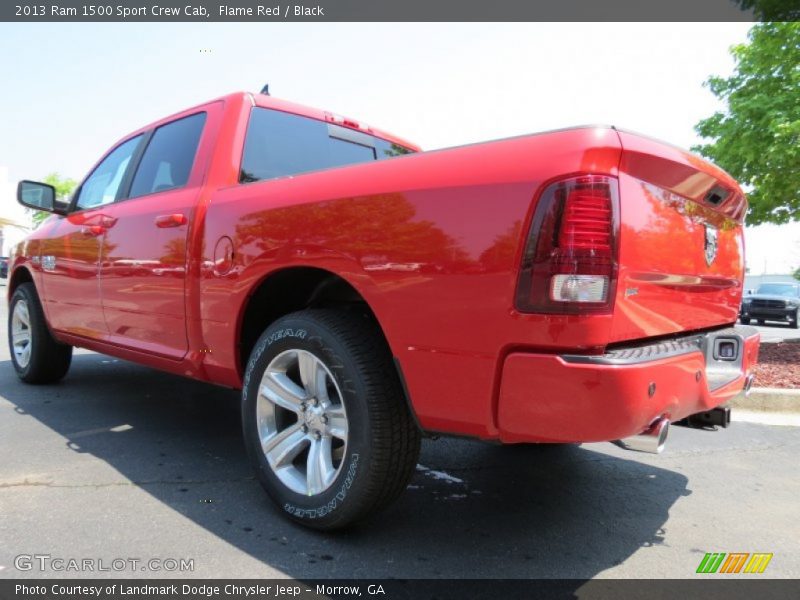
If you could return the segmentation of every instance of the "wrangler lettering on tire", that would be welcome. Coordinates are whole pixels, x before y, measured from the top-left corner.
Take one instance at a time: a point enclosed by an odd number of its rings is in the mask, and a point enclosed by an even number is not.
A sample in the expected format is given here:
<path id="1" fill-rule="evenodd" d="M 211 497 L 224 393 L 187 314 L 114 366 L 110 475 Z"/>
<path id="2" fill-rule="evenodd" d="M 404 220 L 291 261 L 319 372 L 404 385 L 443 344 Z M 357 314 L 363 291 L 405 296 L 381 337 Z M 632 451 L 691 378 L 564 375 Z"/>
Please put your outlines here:
<path id="1" fill-rule="evenodd" d="M 274 323 L 260 336 L 246 368 L 242 405 L 244 436 L 248 454 L 260 481 L 274 502 L 293 519 L 317 529 L 328 530 L 344 527 L 367 517 L 395 499 L 405 488 L 416 464 L 421 435 L 410 413 L 386 343 L 375 321 L 369 316 L 350 311 L 321 309 L 302 311 L 285 316 Z"/>

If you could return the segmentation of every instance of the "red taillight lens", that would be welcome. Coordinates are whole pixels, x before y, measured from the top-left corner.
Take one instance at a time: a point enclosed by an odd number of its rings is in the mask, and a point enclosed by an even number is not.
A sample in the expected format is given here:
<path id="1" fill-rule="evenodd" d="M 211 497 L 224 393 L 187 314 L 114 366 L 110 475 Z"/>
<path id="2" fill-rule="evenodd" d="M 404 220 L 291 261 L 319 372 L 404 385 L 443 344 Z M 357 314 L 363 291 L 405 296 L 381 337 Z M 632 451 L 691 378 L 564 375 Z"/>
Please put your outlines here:
<path id="1" fill-rule="evenodd" d="M 540 197 L 531 227 L 524 255 L 517 295 L 517 308 L 524 312 L 570 314 L 611 312 L 616 281 L 617 265 L 618 210 L 619 206 L 617 180 L 611 176 L 587 175 L 559 181 L 547 187 Z"/>

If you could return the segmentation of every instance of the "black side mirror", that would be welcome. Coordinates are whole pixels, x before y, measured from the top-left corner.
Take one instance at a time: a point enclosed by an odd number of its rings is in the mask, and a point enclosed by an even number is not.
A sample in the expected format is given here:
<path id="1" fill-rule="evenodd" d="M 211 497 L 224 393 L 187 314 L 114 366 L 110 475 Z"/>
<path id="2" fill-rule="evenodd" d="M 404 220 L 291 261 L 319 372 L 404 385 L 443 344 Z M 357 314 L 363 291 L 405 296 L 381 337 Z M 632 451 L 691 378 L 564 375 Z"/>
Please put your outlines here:
<path id="1" fill-rule="evenodd" d="M 19 182 L 17 189 L 17 201 L 24 206 L 37 210 L 59 214 L 66 214 L 66 205 L 56 199 L 56 192 L 54 187 L 48 184 L 24 180 Z"/>

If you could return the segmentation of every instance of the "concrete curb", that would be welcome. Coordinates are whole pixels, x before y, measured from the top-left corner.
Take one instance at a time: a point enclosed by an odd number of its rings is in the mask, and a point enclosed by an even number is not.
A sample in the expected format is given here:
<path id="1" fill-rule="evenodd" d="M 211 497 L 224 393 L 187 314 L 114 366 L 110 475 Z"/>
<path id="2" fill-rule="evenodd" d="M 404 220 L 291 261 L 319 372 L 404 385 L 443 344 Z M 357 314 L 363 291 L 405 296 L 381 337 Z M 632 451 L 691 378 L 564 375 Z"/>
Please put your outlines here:
<path id="1" fill-rule="evenodd" d="M 750 395 L 746 397 L 740 396 L 732 400 L 729 405 L 734 408 L 756 411 L 767 412 L 792 413 L 800 413 L 800 389 L 756 388 L 752 388 Z"/>
<path id="2" fill-rule="evenodd" d="M 791 337 L 793 338 L 774 339 L 761 340 L 761 344 L 784 343 L 800 343 L 800 337 Z"/>

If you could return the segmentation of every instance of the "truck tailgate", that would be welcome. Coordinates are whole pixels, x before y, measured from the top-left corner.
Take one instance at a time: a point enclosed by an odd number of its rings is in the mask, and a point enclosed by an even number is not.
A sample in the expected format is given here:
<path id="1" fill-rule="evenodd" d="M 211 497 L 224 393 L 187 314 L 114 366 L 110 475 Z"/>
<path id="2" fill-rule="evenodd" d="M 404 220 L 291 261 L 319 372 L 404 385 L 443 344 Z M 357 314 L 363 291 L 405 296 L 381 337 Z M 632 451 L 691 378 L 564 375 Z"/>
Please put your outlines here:
<path id="1" fill-rule="evenodd" d="M 660 142 L 626 132 L 618 132 L 623 149 L 620 166 L 620 231 L 619 268 L 611 342 L 667 335 L 674 333 L 709 328 L 734 323 L 739 309 L 744 271 L 743 221 L 746 210 L 746 200 L 737 183 L 722 170 L 687 152 Z"/>

